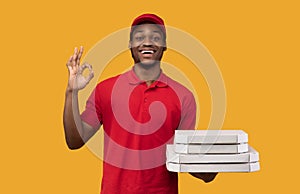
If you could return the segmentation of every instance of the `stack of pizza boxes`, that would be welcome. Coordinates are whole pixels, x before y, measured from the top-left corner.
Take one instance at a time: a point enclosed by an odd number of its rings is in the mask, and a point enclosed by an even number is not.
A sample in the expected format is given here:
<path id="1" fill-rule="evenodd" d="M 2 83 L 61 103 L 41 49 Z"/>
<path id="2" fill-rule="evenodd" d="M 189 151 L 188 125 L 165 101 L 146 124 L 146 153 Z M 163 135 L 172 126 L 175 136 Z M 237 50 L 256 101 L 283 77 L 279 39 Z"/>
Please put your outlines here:
<path id="1" fill-rule="evenodd" d="M 258 152 L 249 145 L 248 144 L 248 134 L 241 130 L 176 130 L 174 138 L 174 144 L 167 145 L 167 160 L 166 164 L 169 171 L 178 172 L 252 172 L 257 171 L 260 169 Z"/>

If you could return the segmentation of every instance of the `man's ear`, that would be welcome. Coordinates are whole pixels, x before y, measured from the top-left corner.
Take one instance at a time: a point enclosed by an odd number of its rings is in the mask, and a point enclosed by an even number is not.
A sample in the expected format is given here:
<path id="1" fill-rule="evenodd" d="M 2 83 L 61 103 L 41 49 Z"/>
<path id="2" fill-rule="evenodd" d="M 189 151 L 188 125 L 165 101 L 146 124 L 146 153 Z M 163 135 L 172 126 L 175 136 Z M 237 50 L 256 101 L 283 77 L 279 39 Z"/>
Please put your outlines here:
<path id="1" fill-rule="evenodd" d="M 163 51 L 166 51 L 167 49 L 166 39 L 165 41 L 164 39 L 163 46 Z"/>
<path id="2" fill-rule="evenodd" d="M 131 49 L 132 41 L 131 43 L 131 39 L 130 41 L 129 39 L 128 48 Z"/>
<path id="3" fill-rule="evenodd" d="M 167 50 L 167 46 L 165 41 L 163 47 L 163 51 L 166 51 Z"/>

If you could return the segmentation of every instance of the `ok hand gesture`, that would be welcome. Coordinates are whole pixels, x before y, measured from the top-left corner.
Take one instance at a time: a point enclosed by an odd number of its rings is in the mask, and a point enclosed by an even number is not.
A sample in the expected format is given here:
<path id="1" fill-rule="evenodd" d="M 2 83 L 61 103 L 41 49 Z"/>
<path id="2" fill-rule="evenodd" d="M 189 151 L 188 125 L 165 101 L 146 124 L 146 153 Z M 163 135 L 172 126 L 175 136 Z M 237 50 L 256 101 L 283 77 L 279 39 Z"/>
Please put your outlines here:
<path id="1" fill-rule="evenodd" d="M 83 47 L 81 46 L 79 52 L 77 47 L 75 48 L 74 53 L 70 58 L 66 64 L 68 68 L 69 74 L 68 86 L 67 90 L 72 91 L 77 91 L 82 89 L 86 87 L 86 86 L 94 76 L 93 69 L 92 71 L 92 66 L 86 63 L 85 63 L 82 65 L 80 65 L 80 61 L 83 51 Z M 82 75 L 83 72 L 87 67 L 89 71 L 89 75 L 86 77 Z"/>

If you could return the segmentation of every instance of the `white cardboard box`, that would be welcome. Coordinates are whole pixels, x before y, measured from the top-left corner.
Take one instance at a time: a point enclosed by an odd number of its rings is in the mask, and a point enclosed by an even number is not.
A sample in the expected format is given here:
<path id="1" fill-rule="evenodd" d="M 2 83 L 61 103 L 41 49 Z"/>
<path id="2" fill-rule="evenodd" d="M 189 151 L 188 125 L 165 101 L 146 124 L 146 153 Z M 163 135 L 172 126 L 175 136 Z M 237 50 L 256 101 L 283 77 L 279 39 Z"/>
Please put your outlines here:
<path id="1" fill-rule="evenodd" d="M 246 143 L 242 143 L 244 144 L 231 144 L 233 145 L 227 144 L 222 145 L 218 144 L 217 145 L 199 144 L 174 144 L 174 150 L 176 153 L 191 154 L 210 154 L 214 153 L 214 154 L 218 153 L 222 153 L 226 154 L 231 153 L 241 153 L 248 152 L 248 144 Z"/>
<path id="2" fill-rule="evenodd" d="M 183 154 L 175 153 L 174 149 L 176 145 L 170 144 L 168 145 L 167 146 L 167 152 L 166 150 L 167 158 L 167 162 L 178 163 L 230 163 L 240 163 L 255 162 L 259 161 L 259 153 L 254 149 L 250 146 L 249 147 L 249 151 L 245 153 L 231 154 Z"/>
<path id="3" fill-rule="evenodd" d="M 222 172 L 250 172 L 259 171 L 260 167 L 259 162 L 248 163 L 230 164 L 180 164 L 167 162 L 166 165 L 168 170 L 174 172 Z"/>
<path id="4" fill-rule="evenodd" d="M 248 134 L 246 133 L 242 130 L 175 130 L 175 134 L 174 143 L 183 144 L 234 144 L 247 143 L 248 141 Z"/>

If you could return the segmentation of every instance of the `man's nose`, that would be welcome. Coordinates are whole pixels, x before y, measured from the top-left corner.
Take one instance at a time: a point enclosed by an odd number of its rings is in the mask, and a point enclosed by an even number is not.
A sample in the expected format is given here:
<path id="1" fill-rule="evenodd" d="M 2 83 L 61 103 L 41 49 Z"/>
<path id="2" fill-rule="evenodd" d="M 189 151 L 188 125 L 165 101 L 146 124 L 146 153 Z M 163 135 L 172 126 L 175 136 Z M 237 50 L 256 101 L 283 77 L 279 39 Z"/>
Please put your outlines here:
<path id="1" fill-rule="evenodd" d="M 143 42 L 143 46 L 152 46 L 153 45 L 152 38 L 150 37 L 145 37 L 144 41 Z"/>

